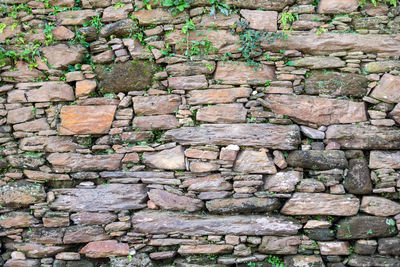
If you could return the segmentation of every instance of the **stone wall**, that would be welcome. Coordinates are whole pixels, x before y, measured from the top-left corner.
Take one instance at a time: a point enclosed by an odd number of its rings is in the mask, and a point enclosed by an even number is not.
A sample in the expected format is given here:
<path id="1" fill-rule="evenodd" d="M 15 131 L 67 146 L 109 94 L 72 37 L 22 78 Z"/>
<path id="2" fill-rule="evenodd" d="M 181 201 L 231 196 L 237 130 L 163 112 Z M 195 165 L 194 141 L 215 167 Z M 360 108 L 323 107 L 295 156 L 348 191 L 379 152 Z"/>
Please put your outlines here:
<path id="1" fill-rule="evenodd" d="M 2 266 L 85 267 L 104 266 L 297 266 L 400 266 L 400 201 L 400 6 L 393 0 L 379 1 L 375 7 L 370 1 L 346 0 L 195 0 L 158 1 L 106 0 L 1 0 L 0 21 L 0 166 L 0 238 Z"/>

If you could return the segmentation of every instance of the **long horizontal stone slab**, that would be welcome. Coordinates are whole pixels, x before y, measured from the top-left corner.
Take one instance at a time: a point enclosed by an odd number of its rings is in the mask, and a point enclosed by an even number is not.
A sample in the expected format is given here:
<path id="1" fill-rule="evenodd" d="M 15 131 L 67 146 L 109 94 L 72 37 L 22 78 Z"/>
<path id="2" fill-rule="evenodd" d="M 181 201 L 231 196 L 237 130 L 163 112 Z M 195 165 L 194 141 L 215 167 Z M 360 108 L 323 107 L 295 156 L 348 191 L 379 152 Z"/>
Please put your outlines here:
<path id="1" fill-rule="evenodd" d="M 371 34 L 365 35 L 349 33 L 326 33 L 322 34 L 310 33 L 287 33 L 288 37 L 284 39 L 283 38 L 275 40 L 273 43 L 263 42 L 262 47 L 271 51 L 278 52 L 284 47 L 288 50 L 298 50 L 306 54 L 319 55 L 327 55 L 335 52 L 346 51 L 344 52 L 361 51 L 365 53 L 387 53 L 396 56 L 400 55 L 400 35 L 383 35 Z"/>
<path id="2" fill-rule="evenodd" d="M 142 209 L 146 206 L 147 194 L 147 189 L 145 184 L 110 184 L 108 185 L 100 185 L 93 189 L 81 189 L 77 188 L 67 189 L 55 189 L 51 191 L 55 193 L 56 199 L 51 205 L 51 208 L 57 210 L 63 210 L 73 212 L 84 211 L 88 212 L 130 210 Z"/>
<path id="3" fill-rule="evenodd" d="M 138 233 L 155 234 L 181 234 L 194 236 L 205 235 L 270 235 L 285 236 L 297 234 L 298 231 L 302 226 L 294 219 L 282 216 L 277 217 L 273 216 L 258 216 L 254 215 L 244 216 L 220 216 L 198 215 L 188 215 L 183 213 L 163 212 L 151 212 L 146 211 L 136 213 L 132 218 L 133 231 Z"/>
<path id="4" fill-rule="evenodd" d="M 47 161 L 49 161 L 54 167 L 62 169 L 67 172 L 86 171 L 92 171 L 115 170 L 120 167 L 121 161 L 124 155 L 122 154 L 100 155 L 87 155 L 76 153 L 52 153 L 47 157 Z"/>
<path id="5" fill-rule="evenodd" d="M 284 9 L 286 6 L 290 6 L 295 3 L 295 0 L 249 0 L 245 1 L 237 0 L 226 0 L 224 3 L 231 6 L 235 6 L 241 8 L 255 9 L 272 10 L 280 11 Z M 191 5 L 194 6 L 200 6 L 209 5 L 209 1 L 207 0 L 197 0 Z"/>
<path id="6" fill-rule="evenodd" d="M 233 144 L 241 146 L 247 146 L 264 147 L 283 150 L 295 150 L 300 143 L 300 131 L 298 125 L 284 125 L 262 124 L 203 124 L 198 127 L 184 127 L 167 131 L 163 136 L 163 139 L 176 141 L 182 145 L 200 145 L 198 144 L 228 145 Z"/>
<path id="7" fill-rule="evenodd" d="M 282 214 L 289 215 L 321 215 L 344 216 L 351 216 L 357 214 L 360 206 L 359 199 L 352 195 L 335 195 L 323 193 L 295 193 L 285 204 L 281 211 Z"/>
<path id="8" fill-rule="evenodd" d="M 368 125 L 333 125 L 329 126 L 326 132 L 326 142 L 336 142 L 340 144 L 341 148 L 348 149 L 400 149 L 400 132 L 398 128 L 392 127 L 380 127 Z"/>

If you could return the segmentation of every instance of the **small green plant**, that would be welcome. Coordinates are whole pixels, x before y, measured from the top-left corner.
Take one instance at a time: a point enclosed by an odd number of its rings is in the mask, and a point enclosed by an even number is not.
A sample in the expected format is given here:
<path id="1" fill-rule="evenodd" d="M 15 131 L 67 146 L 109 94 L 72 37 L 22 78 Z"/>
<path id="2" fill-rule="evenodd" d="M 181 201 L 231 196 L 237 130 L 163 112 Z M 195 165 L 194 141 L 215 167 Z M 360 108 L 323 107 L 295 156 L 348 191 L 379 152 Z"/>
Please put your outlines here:
<path id="1" fill-rule="evenodd" d="M 169 8 L 169 12 L 174 16 L 184 11 L 186 7 L 187 8 L 190 8 L 190 4 L 194 2 L 194 0 L 163 0 L 162 5 L 162 6 L 167 7 Z"/>
<path id="2" fill-rule="evenodd" d="M 392 227 L 389 230 L 390 233 L 395 233 L 396 231 L 396 221 L 394 219 L 390 218 L 388 219 L 386 219 L 386 224 Z"/>
<path id="3" fill-rule="evenodd" d="M 99 15 L 95 16 L 93 16 L 89 21 L 84 24 L 85 27 L 89 26 L 95 28 L 97 32 L 98 33 L 103 25 L 103 22 L 102 24 L 101 19 Z M 114 9 L 116 5 L 117 6 L 119 2 L 114 6 Z"/>
<path id="4" fill-rule="evenodd" d="M 396 7 L 397 5 L 397 0 L 369 0 L 374 6 L 378 6 L 377 5 L 378 2 L 382 2 L 392 5 Z M 368 0 L 360 0 L 359 3 L 359 4 L 361 7 L 367 4 Z"/>
<path id="5" fill-rule="evenodd" d="M 7 26 L 7 24 L 5 23 L 0 23 L 0 35 L 2 33 Z"/>
<path id="6" fill-rule="evenodd" d="M 257 68 L 261 64 L 253 59 L 263 54 L 261 47 L 261 42 L 266 42 L 269 44 L 273 43 L 277 38 L 284 38 L 284 33 L 279 33 L 260 31 L 250 29 L 249 24 L 246 20 L 236 21 L 232 29 L 232 33 L 234 34 L 238 31 L 241 46 L 239 49 L 239 51 L 246 60 L 247 65 L 255 66 Z"/>
<path id="7" fill-rule="evenodd" d="M 264 260 L 267 262 L 271 264 L 272 264 L 273 267 L 285 267 L 285 265 L 283 261 L 277 256 L 271 255 L 270 255 Z"/>
<path id="8" fill-rule="evenodd" d="M 125 4 L 121 2 L 118 2 L 114 5 L 114 9 L 117 10 L 124 7 L 125 5 Z"/>
<path id="9" fill-rule="evenodd" d="M 317 35 L 321 35 L 323 33 L 327 31 L 327 29 L 322 27 L 319 27 L 316 32 Z"/>
<path id="10" fill-rule="evenodd" d="M 290 12 L 283 12 L 279 21 L 283 27 L 283 30 L 288 30 L 290 28 L 289 25 L 290 24 L 292 24 L 297 18 L 298 20 L 298 14 L 294 14 L 294 15 Z"/>
<path id="11" fill-rule="evenodd" d="M 224 3 L 223 4 L 223 0 L 209 0 L 209 4 L 211 4 L 210 16 L 214 16 L 214 18 L 215 18 L 217 10 L 218 10 L 223 14 L 226 16 L 229 16 L 230 10 L 230 6 Z"/>

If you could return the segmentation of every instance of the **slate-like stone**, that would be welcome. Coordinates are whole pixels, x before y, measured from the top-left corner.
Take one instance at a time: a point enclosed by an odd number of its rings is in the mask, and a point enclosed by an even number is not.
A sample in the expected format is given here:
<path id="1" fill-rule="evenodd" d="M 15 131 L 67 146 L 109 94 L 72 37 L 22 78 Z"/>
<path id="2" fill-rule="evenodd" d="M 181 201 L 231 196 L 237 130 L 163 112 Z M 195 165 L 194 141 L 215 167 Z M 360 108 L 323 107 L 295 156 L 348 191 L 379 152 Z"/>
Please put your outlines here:
<path id="1" fill-rule="evenodd" d="M 194 90 L 189 92 L 189 100 L 188 98 L 189 103 L 193 105 L 202 104 L 211 104 L 230 103 L 235 102 L 239 98 L 246 98 L 250 96 L 252 89 L 247 87 L 237 87 L 239 88 L 223 89 L 216 89 L 198 90 Z"/>
<path id="2" fill-rule="evenodd" d="M 51 153 L 47 158 L 48 162 L 55 167 L 61 168 L 67 172 L 88 171 L 116 170 L 120 167 L 121 161 L 123 157 L 123 154 L 97 155 L 88 155 L 76 153 Z"/>
<path id="3" fill-rule="evenodd" d="M 72 137 L 64 136 L 48 136 L 50 137 L 42 136 L 33 136 L 31 137 L 27 137 L 20 140 L 20 149 L 24 150 L 33 151 L 37 150 L 49 152 L 68 152 L 76 150 L 74 149 L 82 148 L 82 146 L 72 141 Z"/>
<path id="4" fill-rule="evenodd" d="M 325 265 L 321 257 L 322 256 L 314 255 L 296 255 L 294 256 L 287 256 L 284 258 L 284 262 L 285 266 L 302 267 L 325 267 Z"/>
<path id="5" fill-rule="evenodd" d="M 233 250 L 233 246 L 231 245 L 221 245 L 208 244 L 204 245 L 183 245 L 179 247 L 178 252 L 178 253 L 182 255 L 201 254 L 215 255 L 220 254 L 230 254 Z"/>
<path id="6" fill-rule="evenodd" d="M 200 210 L 204 207 L 204 203 L 201 200 L 184 196 L 180 196 L 163 190 L 153 189 L 148 192 L 149 197 L 155 204 L 161 208 L 166 210 L 181 211 L 187 211 L 192 212 Z"/>
<path id="7" fill-rule="evenodd" d="M 294 191 L 295 190 L 295 186 L 300 182 L 302 177 L 302 173 L 297 171 L 288 171 L 286 172 L 279 172 L 273 175 L 270 175 L 266 176 L 264 185 L 264 189 L 271 192 L 285 193 L 289 193 Z"/>
<path id="8" fill-rule="evenodd" d="M 383 168 L 396 169 L 400 169 L 400 151 L 371 151 L 370 156 L 369 167 L 372 169 L 379 169 Z"/>
<path id="9" fill-rule="evenodd" d="M 109 23 L 105 25 L 101 28 L 99 33 L 101 37 L 106 38 L 112 35 L 119 38 L 122 37 L 129 35 L 134 27 L 138 25 L 131 19 L 123 19 L 125 20 L 121 20 L 111 23 Z"/>
<path id="10" fill-rule="evenodd" d="M 396 202 L 382 197 L 368 196 L 364 196 L 362 199 L 360 211 L 376 216 L 393 216 L 399 214 L 400 214 L 400 204 Z"/>
<path id="11" fill-rule="evenodd" d="M 111 184 L 107 185 L 99 185 L 94 189 L 54 189 L 53 192 L 55 193 L 56 197 L 55 201 L 51 203 L 51 208 L 58 210 L 62 210 L 74 212 L 82 211 L 83 212 L 95 212 L 93 211 L 102 212 L 108 211 L 131 210 L 140 209 L 146 206 L 145 202 L 147 199 L 147 190 L 145 184 Z"/>
<path id="12" fill-rule="evenodd" d="M 221 216 L 199 215 L 186 215 L 178 213 L 166 212 L 146 212 L 135 213 L 132 218 L 133 231 L 138 233 L 157 234 L 175 234 L 177 233 L 187 235 L 269 235 L 284 236 L 296 234 L 301 227 L 295 220 L 287 217 L 259 216 L 254 215 L 242 216 Z"/>
<path id="13" fill-rule="evenodd" d="M 172 77 L 168 77 L 168 86 L 170 89 L 179 90 L 193 90 L 207 88 L 208 84 L 207 80 L 205 76 L 206 75 L 194 75 L 192 76 L 186 76 Z"/>
<path id="14" fill-rule="evenodd" d="M 370 95 L 372 97 L 388 103 L 399 103 L 400 101 L 400 77 L 389 74 L 384 74 L 380 80 L 379 85 L 376 86 Z"/>
<path id="15" fill-rule="evenodd" d="M 355 254 L 354 254 L 349 257 L 348 265 L 352 267 L 369 266 L 399 266 L 400 264 L 400 260 L 394 258 L 375 256 L 363 256 Z"/>
<path id="16" fill-rule="evenodd" d="M 318 242 L 319 250 L 320 248 L 321 255 L 328 255 L 326 256 L 332 255 L 336 256 L 341 255 L 350 255 L 350 246 L 349 242 L 345 241 L 344 242 L 338 241 L 334 241 L 330 242 Z"/>
<path id="17" fill-rule="evenodd" d="M 166 70 L 169 75 L 176 76 L 188 76 L 206 74 L 211 74 L 214 72 L 216 65 L 215 61 L 207 61 L 204 60 L 200 61 L 190 61 L 181 63 L 173 64 L 169 64 L 166 66 Z"/>
<path id="18" fill-rule="evenodd" d="M 181 97 L 177 95 L 167 95 L 163 96 L 139 96 L 132 99 L 135 114 L 148 115 L 156 115 L 169 114 L 173 113 L 178 110 L 181 103 Z"/>
<path id="19" fill-rule="evenodd" d="M 269 51 L 279 52 L 284 46 L 286 50 L 297 50 L 305 54 L 318 55 L 328 55 L 337 52 L 353 52 L 360 51 L 366 53 L 387 53 L 393 55 L 400 55 L 400 36 L 384 36 L 377 34 L 365 34 L 339 33 L 330 33 L 318 34 L 310 32 L 306 32 L 304 33 L 287 33 L 288 38 L 277 39 L 272 43 L 266 41 L 261 44 L 263 48 Z"/>
<path id="20" fill-rule="evenodd" d="M 219 104 L 207 107 L 204 107 L 197 110 L 196 117 L 196 121 L 203 121 L 213 123 L 237 123 L 246 122 L 247 110 L 242 104 L 234 104 Z"/>
<path id="21" fill-rule="evenodd" d="M 309 77 L 305 81 L 305 92 L 312 95 L 325 94 L 337 96 L 356 96 L 360 97 L 366 95 L 368 87 L 368 79 L 361 75 L 350 73 L 331 72 L 317 71 L 311 71 Z"/>
<path id="22" fill-rule="evenodd" d="M 149 9 L 151 10 L 144 9 L 136 11 L 132 13 L 135 18 L 138 19 L 140 25 L 151 25 L 168 24 L 170 23 L 175 24 L 184 23 L 189 17 L 187 12 L 178 13 L 175 17 L 171 12 L 167 12 L 169 11 L 162 8 L 157 8 L 155 9 Z"/>
<path id="23" fill-rule="evenodd" d="M 400 61 L 390 60 L 385 60 L 381 61 L 376 61 L 370 62 L 364 65 L 363 66 L 363 70 L 364 70 L 369 73 L 382 73 L 391 71 L 391 70 L 400 68 Z"/>
<path id="24" fill-rule="evenodd" d="M 157 115 L 153 116 L 143 116 L 135 117 L 132 123 L 134 128 L 141 130 L 165 130 L 177 128 L 179 125 L 179 123 L 175 116 L 176 115 Z"/>
<path id="25" fill-rule="evenodd" d="M 326 132 L 326 142 L 335 142 L 340 144 L 341 148 L 346 149 L 366 149 L 370 150 L 375 149 L 400 149 L 400 133 L 398 129 L 394 127 L 381 127 L 369 125 L 333 125 L 329 126 Z"/>
<path id="26" fill-rule="evenodd" d="M 225 146 L 232 144 L 242 146 L 247 146 L 264 147 L 282 150 L 290 150 L 297 149 L 298 144 L 300 144 L 300 134 L 299 127 L 295 125 L 288 126 L 268 124 L 220 124 L 216 125 L 210 124 L 203 124 L 198 127 L 184 127 L 167 131 L 163 136 L 163 139 L 172 140 L 184 145 L 204 145 L 209 144 Z"/>
<path id="27" fill-rule="evenodd" d="M 267 10 L 271 10 L 280 11 L 286 7 L 292 5 L 296 1 L 292 0 L 249 0 L 245 2 L 238 0 L 227 0 L 227 4 L 232 6 L 236 6 L 242 8 L 257 9 L 261 8 Z"/>
<path id="28" fill-rule="evenodd" d="M 379 237 L 387 237 L 394 236 L 397 232 L 397 228 L 392 226 L 387 223 L 388 218 L 384 217 L 370 216 L 357 216 L 343 219 L 339 222 L 337 227 L 336 238 L 345 240 L 362 239 L 369 239 Z"/>
<path id="29" fill-rule="evenodd" d="M 249 198 L 240 198 L 234 199 L 236 198 L 226 199 L 217 199 L 206 202 L 206 206 L 208 210 L 212 213 L 224 214 L 227 213 L 253 213 L 270 212 L 280 208 L 280 201 L 276 198 L 262 198 L 253 197 Z"/>
<path id="30" fill-rule="evenodd" d="M 20 108 L 14 109 L 8 111 L 7 116 L 7 123 L 10 124 L 15 124 L 24 122 L 30 120 L 34 118 L 34 111 L 33 107 L 24 107 Z"/>
<path id="31" fill-rule="evenodd" d="M 105 93 L 113 92 L 115 93 L 122 92 L 137 91 L 146 90 L 148 85 L 151 84 L 151 80 L 153 75 L 153 66 L 151 62 L 147 61 L 129 61 L 122 63 L 117 63 L 110 66 L 110 68 L 104 68 L 104 69 L 100 67 L 95 69 L 99 83 L 98 88 L 103 88 Z M 114 78 L 118 76 L 118 79 Z"/>
<path id="32" fill-rule="evenodd" d="M 266 254 L 279 254 L 288 255 L 297 254 L 297 250 L 298 246 L 301 242 L 301 240 L 299 236 L 280 237 L 270 236 L 264 236 L 262 240 L 262 242 L 258 248 L 259 252 Z"/>
<path id="33" fill-rule="evenodd" d="M 64 44 L 59 44 L 51 46 L 43 46 L 40 50 L 43 54 L 43 56 L 47 59 L 47 63 L 51 65 L 54 68 L 67 68 L 68 65 L 73 65 L 82 62 L 83 58 L 83 55 L 86 50 L 83 46 L 79 45 L 71 46 Z"/>
<path id="34" fill-rule="evenodd" d="M 30 183 L 23 180 L 13 182 L 9 182 L 2 186 L 0 186 L 0 205 L 7 207 L 26 207 L 32 204 L 43 202 L 46 198 L 46 194 L 43 185 L 39 184 Z"/>
<path id="35" fill-rule="evenodd" d="M 224 84 L 231 84 L 235 85 L 248 84 L 253 84 L 255 85 L 262 84 L 262 85 L 269 81 L 274 80 L 275 76 L 275 69 L 268 65 L 258 68 L 257 70 L 252 66 L 247 65 L 245 62 L 226 62 L 218 61 L 217 68 L 213 79 L 221 81 Z"/>
<path id="36" fill-rule="evenodd" d="M 21 212 L 15 211 L 17 212 L 12 212 L 0 215 L 0 226 L 4 228 L 21 228 L 30 227 L 40 222 L 27 212 Z"/>
<path id="37" fill-rule="evenodd" d="M 273 162 L 269 159 L 268 155 L 265 150 L 256 151 L 252 150 L 245 150 L 240 152 L 235 162 L 233 170 L 237 172 L 248 173 L 255 173 L 272 174 L 276 174 L 277 170 Z"/>
<path id="38" fill-rule="evenodd" d="M 222 191 L 226 190 L 228 191 L 232 190 L 232 184 L 227 181 L 223 178 L 222 178 L 220 174 L 215 174 L 204 177 L 197 178 L 191 179 L 187 179 L 183 181 L 183 186 L 188 187 L 189 192 L 190 191 L 207 192 Z"/>
<path id="39" fill-rule="evenodd" d="M 348 163 L 344 152 L 339 150 L 296 150 L 288 154 L 287 161 L 289 166 L 317 170 L 326 170 L 338 168 L 339 169 L 344 169 L 348 167 Z"/>
<path id="40" fill-rule="evenodd" d="M 62 82 L 45 82 L 37 89 L 30 90 L 26 92 L 26 97 L 28 102 L 45 102 L 72 101 L 75 99 L 74 92 L 72 87 L 66 83 Z"/>
<path id="41" fill-rule="evenodd" d="M 269 108 L 274 112 L 278 114 L 286 115 L 299 122 L 300 123 L 312 123 L 318 125 L 328 125 L 340 123 L 340 124 L 347 123 L 362 122 L 367 120 L 365 104 L 346 100 L 341 100 L 310 96 L 280 95 L 270 94 L 265 99 Z"/>
<path id="42" fill-rule="evenodd" d="M 400 104 L 397 104 L 393 110 L 389 113 L 389 117 L 390 116 L 398 123 L 396 124 L 400 124 Z"/>
<path id="43" fill-rule="evenodd" d="M 359 5 L 359 1 L 355 0 L 320 0 L 318 4 L 318 13 L 327 14 L 343 14 L 350 13 L 356 11 Z"/>
<path id="44" fill-rule="evenodd" d="M 106 134 L 109 130 L 114 117 L 115 112 L 117 107 L 113 105 L 101 105 L 99 106 L 63 106 L 60 113 L 61 123 L 59 131 L 61 135 L 92 134 Z"/>
<path id="45" fill-rule="evenodd" d="M 159 152 L 144 152 L 142 162 L 146 165 L 152 168 L 162 169 L 169 170 L 182 170 L 186 168 L 184 157 L 184 149 L 180 146 L 171 149 L 167 149 Z"/>
<path id="46" fill-rule="evenodd" d="M 357 214 L 359 209 L 360 204 L 358 198 L 352 195 L 335 195 L 323 193 L 294 193 L 292 197 L 287 201 L 281 210 L 281 213 L 287 215 L 321 215 L 344 216 L 351 216 Z"/>
<path id="47" fill-rule="evenodd" d="M 383 239 L 379 239 L 378 244 L 379 244 L 378 248 L 379 254 L 384 255 L 400 256 L 400 238 L 381 238 Z"/>
<path id="48" fill-rule="evenodd" d="M 129 255 L 129 245 L 125 243 L 120 243 L 119 244 L 117 240 L 110 240 L 106 241 L 101 241 L 91 242 L 81 249 L 80 252 L 81 254 L 85 254 L 86 257 L 91 258 L 106 258 L 112 256 L 125 256 Z"/>
<path id="49" fill-rule="evenodd" d="M 306 57 L 298 59 L 292 61 L 293 66 L 303 68 L 316 69 L 320 69 L 339 68 L 343 67 L 347 64 L 343 61 L 339 58 L 335 57 L 334 57 L 312 56 L 314 57 Z"/>
<path id="50" fill-rule="evenodd" d="M 98 12 L 94 10 L 89 9 L 85 9 L 83 10 L 78 10 L 64 11 L 59 13 L 58 16 L 61 24 L 64 25 L 82 25 L 93 17 L 98 15 Z M 57 4 L 58 6 L 58 1 Z"/>
<path id="51" fill-rule="evenodd" d="M 111 223 L 117 219 L 117 215 L 113 213 L 109 212 L 81 212 L 77 213 L 71 214 L 70 219 L 75 223 L 73 224 L 82 225 L 100 225 L 107 224 Z"/>
<path id="52" fill-rule="evenodd" d="M 275 11 L 252 10 L 247 9 L 240 9 L 240 14 L 249 22 L 249 26 L 251 29 L 270 32 L 275 32 L 277 31 L 277 27 L 278 13 Z"/>
<path id="53" fill-rule="evenodd" d="M 368 194 L 372 192 L 373 187 L 372 182 L 370 176 L 370 171 L 368 167 L 368 163 L 363 157 L 358 159 L 349 159 L 349 170 L 344 180 L 343 185 L 347 192 L 354 194 Z"/>
<path id="54" fill-rule="evenodd" d="M 111 237 L 105 233 L 104 229 L 100 226 L 95 225 L 93 226 L 71 226 L 67 228 L 66 227 L 65 233 L 63 239 L 63 244 L 85 243 L 94 241 L 98 241 L 110 239 Z"/>

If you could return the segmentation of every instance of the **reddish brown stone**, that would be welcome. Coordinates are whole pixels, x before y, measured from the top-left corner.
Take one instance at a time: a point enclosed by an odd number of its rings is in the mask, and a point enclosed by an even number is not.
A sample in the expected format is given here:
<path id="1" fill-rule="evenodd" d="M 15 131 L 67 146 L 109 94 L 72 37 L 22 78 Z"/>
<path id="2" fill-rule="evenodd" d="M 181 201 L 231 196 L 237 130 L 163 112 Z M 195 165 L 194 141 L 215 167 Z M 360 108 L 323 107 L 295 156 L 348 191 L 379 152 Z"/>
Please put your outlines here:
<path id="1" fill-rule="evenodd" d="M 42 72 L 34 68 L 30 68 L 28 64 L 26 62 L 22 61 L 18 61 L 15 66 L 15 69 L 9 70 L 10 71 L 5 71 L 0 74 L 0 76 L 4 78 L 4 80 L 10 82 L 10 83 L 21 82 L 30 82 L 41 77 L 44 78 L 45 76 Z"/>
<path id="2" fill-rule="evenodd" d="M 89 134 L 103 134 L 108 133 L 112 123 L 116 109 L 116 106 L 108 105 L 103 105 L 101 106 L 63 106 L 60 113 L 61 123 L 59 131 L 61 136 L 62 135 Z"/>
<path id="3" fill-rule="evenodd" d="M 249 173 L 253 173 L 276 174 L 277 170 L 273 162 L 269 158 L 265 150 L 261 149 L 260 151 L 245 150 L 239 153 L 234 166 L 234 171 L 238 172 Z"/>
<path id="4" fill-rule="evenodd" d="M 81 249 L 79 253 L 83 254 L 87 257 L 92 258 L 106 258 L 112 256 L 125 256 L 129 255 L 129 245 L 124 243 L 118 243 L 118 241 L 114 240 L 109 240 L 107 241 L 103 241 L 91 242 Z"/>
<path id="5" fill-rule="evenodd" d="M 193 105 L 202 104 L 208 104 L 229 103 L 234 102 L 236 99 L 249 97 L 252 91 L 252 88 L 242 87 L 237 88 L 227 89 L 219 89 L 197 90 L 191 91 L 189 94 L 189 103 Z"/>
<path id="6" fill-rule="evenodd" d="M 192 158 L 205 159 L 217 159 L 218 156 L 218 152 L 214 151 L 204 150 L 192 148 L 188 148 L 190 149 L 186 149 L 184 153 L 186 157 Z"/>
<path id="7" fill-rule="evenodd" d="M 219 169 L 220 165 L 216 163 L 210 162 L 191 162 L 190 165 L 190 171 L 194 173 L 199 173 L 216 171 Z"/>
<path id="8" fill-rule="evenodd" d="M 67 28 L 63 26 L 58 26 L 52 30 L 52 33 L 55 40 L 69 40 L 73 38 L 74 38 L 75 35 L 76 34 Z"/>
<path id="9" fill-rule="evenodd" d="M 389 114 L 399 125 L 400 123 L 400 104 L 397 104 L 395 107 Z"/>
<path id="10" fill-rule="evenodd" d="M 77 81 L 76 84 L 76 97 L 84 96 L 88 95 L 94 91 L 96 87 L 97 84 L 95 80 L 84 80 L 80 81 Z"/>
<path id="11" fill-rule="evenodd" d="M 40 181 L 44 182 L 51 181 L 70 180 L 70 179 L 69 175 L 65 174 L 56 174 L 43 172 L 39 171 L 29 170 L 24 170 L 24 174 L 28 177 L 28 179 L 35 181 Z"/>
<path id="12" fill-rule="evenodd" d="M 18 181 L 16 182 L 10 182 L 0 187 L 0 205 L 4 206 L 21 207 L 29 206 L 29 205 L 42 202 L 45 200 L 46 196 L 43 186 L 39 184 L 35 184 L 24 181 Z"/>
<path id="13" fill-rule="evenodd" d="M 123 4 L 125 5 L 118 8 L 117 8 L 114 6 L 110 6 L 104 9 L 102 16 L 102 22 L 109 22 L 123 20 L 127 18 L 128 17 L 128 13 L 133 10 L 133 8 L 132 4 Z"/>
<path id="14" fill-rule="evenodd" d="M 345 242 L 336 241 L 334 242 L 318 242 L 318 245 L 320 249 L 321 255 L 350 255 L 350 246 L 349 242 L 345 241 Z"/>
<path id="15" fill-rule="evenodd" d="M 14 124 L 24 122 L 34 118 L 34 111 L 33 107 L 22 107 L 24 108 L 12 109 L 14 110 L 9 110 L 7 116 L 7 123 L 10 124 Z"/>
<path id="16" fill-rule="evenodd" d="M 181 146 L 177 146 L 177 147 L 153 153 L 154 152 L 144 152 L 142 162 L 146 165 L 152 168 L 164 169 L 169 170 L 180 170 L 185 169 L 185 164 L 183 148 Z"/>
<path id="17" fill-rule="evenodd" d="M 243 62 L 234 62 L 230 63 L 226 62 L 218 61 L 217 68 L 213 79 L 221 81 L 224 84 L 232 84 L 236 85 L 245 84 L 264 84 L 270 81 L 275 79 L 275 71 L 274 67 L 267 65 L 262 66 L 255 70 L 254 66 L 250 66 Z"/>
<path id="18" fill-rule="evenodd" d="M 76 224 L 79 225 L 99 225 L 111 223 L 117 219 L 117 215 L 113 213 L 109 212 L 78 212 L 80 213 L 75 213 L 70 216 L 72 221 Z"/>
<path id="19" fill-rule="evenodd" d="M 156 8 L 158 9 L 149 9 L 151 10 L 144 9 L 136 11 L 132 13 L 134 17 L 138 19 L 140 25 L 168 24 L 169 23 L 173 24 L 177 23 L 181 23 L 185 22 L 185 20 L 189 18 L 188 14 L 185 12 L 180 13 L 175 16 L 173 16 L 171 12 L 167 12 L 169 11 L 161 8 Z"/>
<path id="20" fill-rule="evenodd" d="M 196 120 L 209 122 L 216 123 L 236 123 L 245 122 L 247 114 L 247 109 L 244 108 L 242 104 L 219 104 L 217 105 L 201 108 L 197 111 L 196 116 Z"/>
<path id="21" fill-rule="evenodd" d="M 50 126 L 47 122 L 47 119 L 45 118 L 41 118 L 43 119 L 39 119 L 32 121 L 22 123 L 13 125 L 13 129 L 16 131 L 32 132 L 36 132 L 41 131 L 50 130 Z"/>
<path id="22" fill-rule="evenodd" d="M 268 105 L 275 113 L 289 116 L 296 121 L 313 123 L 317 125 L 329 125 L 339 123 L 349 123 L 367 121 L 365 104 L 351 101 L 332 99 L 310 96 L 277 95 L 267 95 L 266 100 Z"/>
<path id="23" fill-rule="evenodd" d="M 227 181 L 226 182 L 224 178 L 222 178 L 220 174 L 215 174 L 204 177 L 192 179 L 188 179 L 183 181 L 183 186 L 188 188 L 189 191 L 207 192 L 220 191 L 228 190 L 232 190 L 232 184 Z"/>
<path id="24" fill-rule="evenodd" d="M 31 215 L 27 212 L 12 212 L 10 213 L 4 214 L 0 216 L 0 226 L 4 228 L 20 228 L 29 227 L 33 225 L 38 223 L 38 220 L 37 220 Z"/>
<path id="25" fill-rule="evenodd" d="M 135 114 L 148 115 L 156 115 L 169 114 L 173 113 L 178 110 L 181 103 L 181 97 L 177 95 L 166 95 L 164 96 L 145 96 L 147 97 L 141 96 L 135 97 L 131 100 L 133 100 L 133 105 Z"/>
<path id="26" fill-rule="evenodd" d="M 66 83 L 62 82 L 45 82 L 37 89 L 30 90 L 26 93 L 26 97 L 28 102 L 50 102 L 67 101 L 71 101 L 75 100 L 74 93 L 72 87 Z"/>

